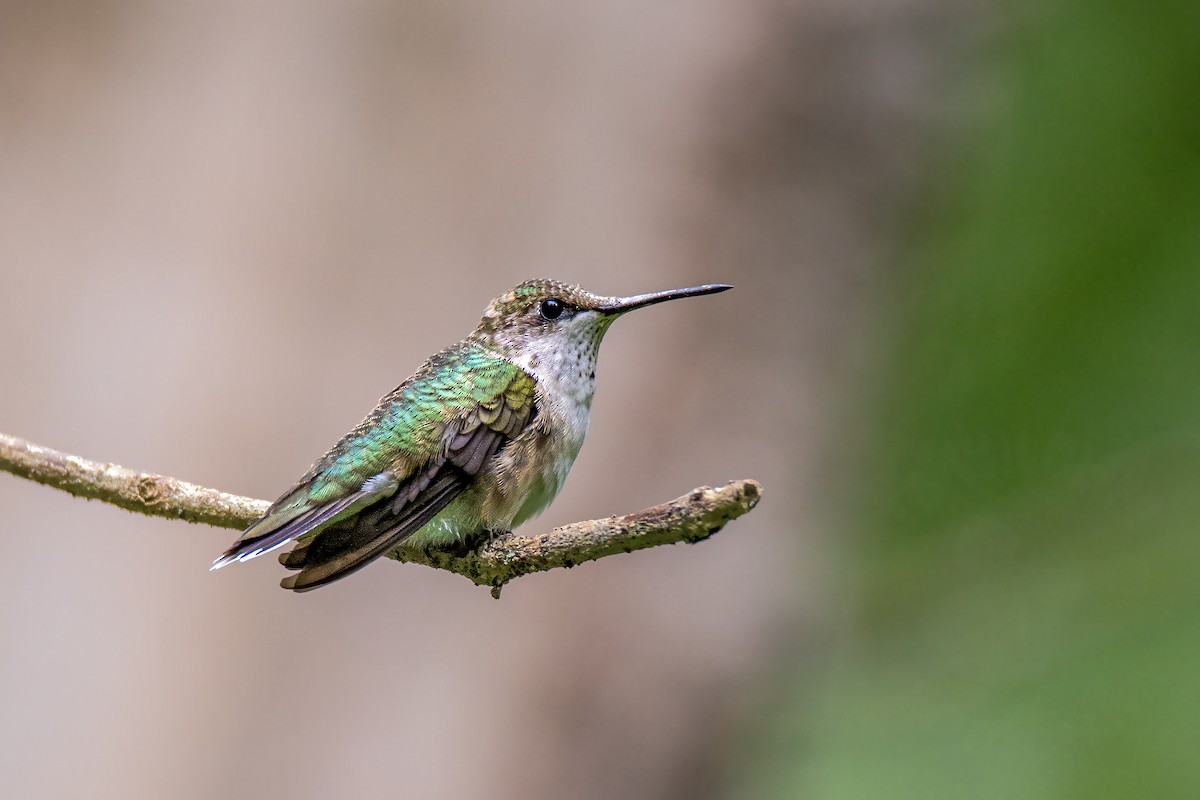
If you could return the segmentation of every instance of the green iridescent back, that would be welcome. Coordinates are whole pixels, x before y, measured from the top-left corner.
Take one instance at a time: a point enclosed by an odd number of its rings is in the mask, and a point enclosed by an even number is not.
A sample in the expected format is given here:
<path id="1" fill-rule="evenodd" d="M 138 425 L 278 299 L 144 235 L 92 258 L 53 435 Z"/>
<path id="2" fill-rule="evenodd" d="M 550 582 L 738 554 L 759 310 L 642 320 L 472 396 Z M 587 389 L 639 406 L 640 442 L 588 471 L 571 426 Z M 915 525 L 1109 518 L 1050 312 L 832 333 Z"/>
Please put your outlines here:
<path id="1" fill-rule="evenodd" d="M 447 424 L 503 405 L 520 409 L 533 401 L 535 380 L 514 364 L 497 356 L 478 343 L 468 341 L 443 350 L 423 364 L 415 374 L 383 398 L 375 410 L 332 448 L 302 479 L 301 484 L 311 481 L 307 499 L 315 503 L 327 502 L 359 489 L 366 480 L 388 469 L 402 482 L 438 454 L 444 444 Z"/>

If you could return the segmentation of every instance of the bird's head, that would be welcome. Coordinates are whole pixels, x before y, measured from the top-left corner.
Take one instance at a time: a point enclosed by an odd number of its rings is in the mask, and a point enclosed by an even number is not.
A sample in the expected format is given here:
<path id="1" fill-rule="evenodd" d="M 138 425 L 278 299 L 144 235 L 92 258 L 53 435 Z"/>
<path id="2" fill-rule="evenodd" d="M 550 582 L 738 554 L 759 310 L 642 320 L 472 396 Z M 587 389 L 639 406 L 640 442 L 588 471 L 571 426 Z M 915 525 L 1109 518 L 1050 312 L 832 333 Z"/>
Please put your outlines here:
<path id="1" fill-rule="evenodd" d="M 733 287 L 726 284 L 712 284 L 625 297 L 613 297 L 594 294 L 580 287 L 548 279 L 537 279 L 524 282 L 490 303 L 472 338 L 486 343 L 508 357 L 526 353 L 532 354 L 534 366 L 557 353 L 556 360 L 589 361 L 594 364 L 599 344 L 612 322 L 627 312 L 665 301 L 720 292 Z"/>

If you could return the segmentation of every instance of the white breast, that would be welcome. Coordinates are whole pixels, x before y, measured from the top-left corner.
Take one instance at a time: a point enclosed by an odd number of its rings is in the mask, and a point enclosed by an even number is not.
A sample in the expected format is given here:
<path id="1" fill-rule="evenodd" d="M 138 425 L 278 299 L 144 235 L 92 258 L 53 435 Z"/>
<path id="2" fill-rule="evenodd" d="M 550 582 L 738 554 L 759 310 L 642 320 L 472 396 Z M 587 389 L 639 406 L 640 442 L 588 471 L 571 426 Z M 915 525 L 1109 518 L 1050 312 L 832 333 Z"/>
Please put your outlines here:
<path id="1" fill-rule="evenodd" d="M 537 417 L 529 427 L 503 448 L 470 489 L 463 493 L 411 540 L 414 545 L 452 541 L 484 531 L 510 530 L 544 510 L 561 490 L 587 433 L 595 383 L 596 358 L 600 341 L 613 318 L 583 311 L 548 334 L 529 336 L 515 352 L 497 353 L 535 377 Z"/>
<path id="2" fill-rule="evenodd" d="M 535 422 L 536 433 L 530 432 L 533 439 L 521 447 L 511 447 L 503 454 L 514 460 L 507 474 L 523 476 L 521 492 L 525 496 L 516 504 L 512 525 L 517 525 L 543 510 L 560 491 L 587 434 L 595 385 L 595 368 L 601 330 L 592 335 L 570 335 L 538 338 L 509 360 L 534 376 L 538 383 L 537 398 L 538 418 Z"/>

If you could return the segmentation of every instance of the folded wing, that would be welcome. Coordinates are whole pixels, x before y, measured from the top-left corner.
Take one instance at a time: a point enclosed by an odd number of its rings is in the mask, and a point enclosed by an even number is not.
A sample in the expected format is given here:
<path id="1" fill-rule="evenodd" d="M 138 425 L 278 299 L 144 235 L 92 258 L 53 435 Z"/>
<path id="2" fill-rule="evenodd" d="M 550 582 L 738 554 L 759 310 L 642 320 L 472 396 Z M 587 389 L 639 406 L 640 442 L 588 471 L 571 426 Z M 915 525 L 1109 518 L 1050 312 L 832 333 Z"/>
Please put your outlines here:
<path id="1" fill-rule="evenodd" d="M 378 407 L 322 459 L 214 564 L 214 568 L 235 561 L 244 561 L 298 540 L 297 548 L 279 559 L 286 567 L 300 571 L 282 582 L 284 588 L 305 592 L 346 576 L 392 550 L 436 516 L 485 469 L 489 459 L 530 424 L 536 415 L 534 378 L 511 363 L 488 353 L 448 350 L 431 359 L 412 377 L 382 400 Z"/>

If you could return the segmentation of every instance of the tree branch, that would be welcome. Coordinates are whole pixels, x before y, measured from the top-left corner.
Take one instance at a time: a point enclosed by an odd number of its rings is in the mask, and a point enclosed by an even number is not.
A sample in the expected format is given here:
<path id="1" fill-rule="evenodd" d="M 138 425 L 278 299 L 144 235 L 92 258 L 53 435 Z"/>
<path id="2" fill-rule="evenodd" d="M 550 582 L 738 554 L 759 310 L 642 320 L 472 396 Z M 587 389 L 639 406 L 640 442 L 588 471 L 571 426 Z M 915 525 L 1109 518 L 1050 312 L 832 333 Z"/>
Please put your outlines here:
<path id="1" fill-rule="evenodd" d="M 94 462 L 0 433 L 0 469 L 76 496 L 103 501 L 137 513 L 178 519 L 220 527 L 242 529 L 263 515 L 269 502 L 225 493 L 169 477 L 135 471 L 112 464 Z"/>
<path id="2" fill-rule="evenodd" d="M 623 516 L 572 523 L 532 537 L 506 533 L 468 551 L 399 551 L 389 556 L 402 562 L 423 564 L 463 575 L 478 585 L 490 586 L 496 598 L 505 583 L 526 574 L 575 565 L 602 557 L 665 544 L 700 541 L 718 532 L 726 523 L 751 510 L 761 497 L 761 484 L 752 480 L 737 480 L 720 487 L 700 487 L 672 501 Z M 97 499 L 134 512 L 235 529 L 243 529 L 266 512 L 269 502 L 230 494 L 169 477 L 133 471 L 116 465 L 94 462 L 0 433 L 0 470 L 86 498 Z"/>

